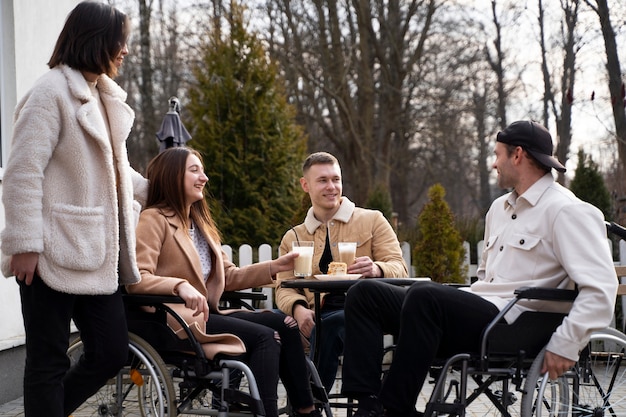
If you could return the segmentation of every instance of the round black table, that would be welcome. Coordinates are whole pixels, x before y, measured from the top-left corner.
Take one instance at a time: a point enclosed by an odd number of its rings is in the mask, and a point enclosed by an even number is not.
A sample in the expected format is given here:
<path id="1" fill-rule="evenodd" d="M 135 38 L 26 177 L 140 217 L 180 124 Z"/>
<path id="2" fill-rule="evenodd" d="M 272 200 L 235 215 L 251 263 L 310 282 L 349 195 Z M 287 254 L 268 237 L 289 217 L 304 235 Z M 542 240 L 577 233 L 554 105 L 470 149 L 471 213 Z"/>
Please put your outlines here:
<path id="1" fill-rule="evenodd" d="M 281 287 L 286 288 L 307 289 L 314 293 L 315 317 L 315 330 L 316 340 L 313 357 L 313 362 L 317 367 L 319 363 L 319 351 L 321 332 L 321 314 L 320 310 L 321 304 L 321 293 L 339 293 L 346 292 L 351 286 L 364 279 L 373 280 L 399 286 L 409 286 L 419 282 L 430 281 L 430 278 L 371 278 L 349 279 L 322 279 L 310 278 L 308 279 L 295 279 L 281 282 Z"/>

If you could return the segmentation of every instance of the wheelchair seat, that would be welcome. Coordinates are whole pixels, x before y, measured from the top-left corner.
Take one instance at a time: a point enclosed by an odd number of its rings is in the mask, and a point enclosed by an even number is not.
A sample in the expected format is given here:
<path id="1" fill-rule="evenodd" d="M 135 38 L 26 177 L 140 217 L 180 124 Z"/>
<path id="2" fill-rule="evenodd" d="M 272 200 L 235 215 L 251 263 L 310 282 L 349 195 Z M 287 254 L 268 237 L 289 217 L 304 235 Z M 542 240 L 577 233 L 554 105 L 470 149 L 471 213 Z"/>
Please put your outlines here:
<path id="1" fill-rule="evenodd" d="M 512 355 L 518 357 L 522 355 L 527 358 L 534 358 L 541 351 L 556 329 L 561 323 L 566 315 L 560 313 L 527 311 L 521 314 L 512 324 L 502 323 L 497 323 L 493 328 L 487 339 L 487 354 L 490 358 L 509 357 Z"/>

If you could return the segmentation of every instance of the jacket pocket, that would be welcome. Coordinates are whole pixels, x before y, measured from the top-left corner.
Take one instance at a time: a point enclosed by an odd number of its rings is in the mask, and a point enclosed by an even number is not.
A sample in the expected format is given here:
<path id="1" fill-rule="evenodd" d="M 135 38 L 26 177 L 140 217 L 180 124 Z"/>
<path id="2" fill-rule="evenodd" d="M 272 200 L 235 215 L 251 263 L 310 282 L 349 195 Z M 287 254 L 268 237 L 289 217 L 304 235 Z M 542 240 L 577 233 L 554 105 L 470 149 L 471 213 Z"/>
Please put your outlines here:
<path id="1" fill-rule="evenodd" d="M 348 241 L 356 241 L 357 245 L 357 248 L 366 247 L 371 247 L 372 240 L 373 236 L 371 232 L 361 232 L 354 236 L 354 240 L 345 240 Z"/>
<path id="2" fill-rule="evenodd" d="M 69 205 L 57 205 L 53 206 L 49 226 L 44 233 L 45 250 L 49 255 L 49 259 L 61 267 L 78 271 L 95 271 L 103 265 L 106 253 L 104 207 L 87 208 Z"/>
<path id="3" fill-rule="evenodd" d="M 355 240 L 345 240 L 348 241 L 356 241 L 357 245 L 356 252 L 356 257 L 367 256 L 372 257 L 373 251 L 372 244 L 373 236 L 371 232 L 361 232 L 356 235 L 352 236 Z"/>
<path id="4" fill-rule="evenodd" d="M 504 251 L 499 255 L 500 259 L 498 267 L 499 277 L 505 280 L 518 280 L 520 276 L 520 271 L 526 271 L 529 275 L 533 274 L 536 269 L 537 263 L 539 260 L 536 251 L 541 242 L 541 237 L 523 233 L 516 233 L 504 242 L 494 245 L 493 250 Z"/>

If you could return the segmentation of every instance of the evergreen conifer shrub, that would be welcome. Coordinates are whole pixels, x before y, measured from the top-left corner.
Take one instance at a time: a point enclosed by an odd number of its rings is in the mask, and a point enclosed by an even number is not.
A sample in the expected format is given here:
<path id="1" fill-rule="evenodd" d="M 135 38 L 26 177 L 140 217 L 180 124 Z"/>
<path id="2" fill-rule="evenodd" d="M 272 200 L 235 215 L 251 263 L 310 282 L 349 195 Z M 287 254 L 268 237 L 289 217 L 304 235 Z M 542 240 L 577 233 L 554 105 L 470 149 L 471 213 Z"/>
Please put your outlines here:
<path id="1" fill-rule="evenodd" d="M 425 205 L 418 217 L 419 238 L 413 250 L 413 259 L 416 276 L 430 277 L 434 281 L 444 283 L 465 283 L 465 278 L 467 274 L 467 266 L 463 263 L 465 252 L 462 239 L 459 232 L 455 227 L 453 214 L 445 199 L 445 188 L 440 184 L 434 184 L 428 191 L 429 200 Z"/>

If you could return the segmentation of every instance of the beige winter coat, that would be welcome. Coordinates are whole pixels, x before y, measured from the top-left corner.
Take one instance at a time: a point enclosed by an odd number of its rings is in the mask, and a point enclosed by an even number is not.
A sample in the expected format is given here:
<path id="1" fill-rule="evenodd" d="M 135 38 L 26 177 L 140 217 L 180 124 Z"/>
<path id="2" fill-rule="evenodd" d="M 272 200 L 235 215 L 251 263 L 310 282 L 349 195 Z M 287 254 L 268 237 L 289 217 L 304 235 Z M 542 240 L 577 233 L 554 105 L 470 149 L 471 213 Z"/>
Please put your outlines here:
<path id="1" fill-rule="evenodd" d="M 189 282 L 192 286 L 206 297 L 213 314 L 225 314 L 229 311 L 218 311 L 218 303 L 224 291 L 234 291 L 272 283 L 270 272 L 270 261 L 261 262 L 239 268 L 231 262 L 221 248 L 220 242 L 216 241 L 206 234 L 204 236 L 210 248 L 212 268 L 205 284 L 200 258 L 193 243 L 179 218 L 175 216 L 173 211 L 163 210 L 156 208 L 148 208 L 141 213 L 137 229 L 137 257 L 142 279 L 139 284 L 126 287 L 129 293 L 140 294 L 174 295 L 176 286 L 183 282 Z M 206 355 L 211 358 L 218 352 L 232 354 L 245 353 L 245 347 L 239 338 L 230 334 L 202 334 L 206 329 L 202 316 L 193 316 L 195 311 L 182 304 L 169 304 L 191 326 L 197 338 L 199 335 Z M 180 325 L 170 318 L 168 322 L 175 332 L 181 336 Z"/>
<path id="2" fill-rule="evenodd" d="M 130 167 L 125 144 L 134 120 L 134 111 L 125 103 L 126 93 L 106 75 L 99 76 L 96 86 L 108 116 L 110 139 L 98 105 L 81 73 L 62 64 L 42 76 L 16 107 L 11 153 L 4 172 L 2 201 L 5 209 L 6 227 L 1 233 L 3 258 L 2 271 L 5 276 L 12 276 L 8 263 L 10 255 L 29 252 L 40 253 L 37 271 L 47 285 L 58 291 L 75 294 L 110 294 L 117 290 L 119 284 L 137 283 L 140 277 L 135 258 L 134 213 L 138 208 L 135 199 L 143 202 L 147 193 L 147 181 Z"/>

